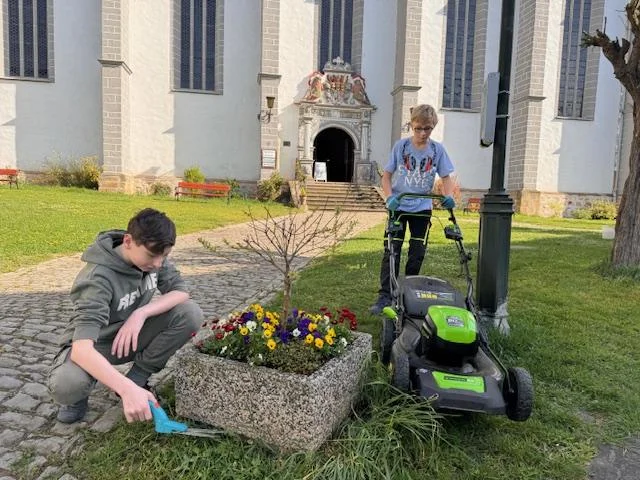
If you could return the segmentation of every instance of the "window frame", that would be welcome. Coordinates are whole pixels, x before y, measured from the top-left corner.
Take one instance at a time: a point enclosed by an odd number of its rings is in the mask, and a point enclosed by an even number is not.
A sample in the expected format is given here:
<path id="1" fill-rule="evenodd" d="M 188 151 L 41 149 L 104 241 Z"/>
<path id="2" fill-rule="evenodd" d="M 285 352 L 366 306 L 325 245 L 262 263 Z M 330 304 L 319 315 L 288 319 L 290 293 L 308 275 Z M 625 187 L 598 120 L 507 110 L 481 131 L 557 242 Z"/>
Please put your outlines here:
<path id="1" fill-rule="evenodd" d="M 10 80 L 51 83 L 55 81 L 54 58 L 54 33 L 53 10 L 53 0 L 2 0 L 0 11 L 0 24 L 3 53 L 0 57 L 0 78 Z M 10 3 L 15 3 L 18 9 L 19 18 L 18 23 L 18 45 L 19 53 L 18 66 L 20 73 L 16 75 L 11 73 L 12 64 L 15 59 L 12 55 L 12 46 L 10 36 L 10 20 L 9 15 Z M 30 58 L 33 71 L 32 75 L 25 75 L 28 58 L 25 47 L 24 22 L 23 16 L 25 9 L 25 5 L 30 5 L 33 20 L 31 24 L 32 40 L 33 45 Z M 39 71 L 42 60 L 41 53 L 38 49 L 41 36 L 40 30 L 42 21 L 44 21 L 46 30 L 44 34 L 46 49 L 44 62 L 46 66 L 46 77 L 39 77 Z M 40 17 L 43 5 L 46 13 Z"/>
<path id="2" fill-rule="evenodd" d="M 484 77 L 484 60 L 486 45 L 486 34 L 479 34 L 486 30 L 488 7 L 486 0 L 449 0 L 444 16 L 441 81 L 442 79 L 442 91 L 440 97 L 442 110 L 470 112 L 480 110 L 482 82 L 477 80 Z M 456 54 L 459 50 L 457 41 L 460 37 L 458 15 L 461 9 L 461 5 L 464 5 L 465 18 L 462 35 L 462 55 L 460 66 Z M 456 75 L 459 65 L 462 69 L 459 104 L 454 102 L 454 98 L 456 91 Z M 452 46 L 449 41 L 450 36 L 449 31 L 450 22 L 456 27 L 451 36 L 453 40 Z M 449 13 L 451 9 L 455 15 L 453 22 Z M 447 76 L 450 67 L 451 81 L 447 81 Z M 473 27 L 473 35 L 469 34 L 469 25 Z M 445 91 L 450 83 L 451 87 L 450 93 Z M 448 63 L 449 57 L 451 63 L 449 68 Z M 468 96 L 468 102 L 464 98 Z"/>
<path id="3" fill-rule="evenodd" d="M 206 8 L 208 0 L 173 0 L 173 44 L 172 48 L 173 54 L 173 64 L 171 84 L 172 91 L 181 92 L 218 95 L 223 93 L 223 55 L 224 47 L 223 43 L 224 33 L 224 0 L 210 0 L 214 5 L 213 46 L 204 40 L 211 26 L 207 22 L 207 17 L 210 13 Z M 202 48 L 199 55 L 201 75 L 201 88 L 194 88 L 195 81 L 193 73 L 194 59 L 191 44 L 196 34 L 193 26 L 196 3 L 200 3 L 203 7 L 200 17 L 202 28 L 200 38 Z M 189 48 L 190 52 L 189 65 L 190 87 L 181 87 L 184 64 L 182 61 L 184 46 L 182 42 L 182 27 L 184 19 L 182 13 L 183 3 L 188 3 L 190 10 L 190 23 Z M 207 89 L 209 81 L 213 81 L 213 88 Z M 207 73 L 209 69 L 213 69 L 213 74 Z M 213 60 L 213 64 L 208 63 L 209 58 Z"/>
<path id="4" fill-rule="evenodd" d="M 570 120 L 592 120 L 595 116 L 595 105 L 599 67 L 599 55 L 598 50 L 580 46 L 582 38 L 582 31 L 593 31 L 601 26 L 604 13 L 604 0 L 565 0 L 562 12 L 562 41 L 560 42 L 558 76 L 555 114 L 557 119 Z M 576 3 L 579 7 L 579 23 L 574 32 L 573 23 Z M 571 52 L 575 50 L 575 62 L 580 64 L 568 71 L 572 59 Z M 567 105 L 568 92 L 572 92 L 572 98 L 574 102 L 569 112 Z M 575 99 L 581 99 L 581 111 L 576 114 L 575 107 Z M 589 6 L 589 17 L 585 18 L 585 6 L 588 2 Z"/>
<path id="5" fill-rule="evenodd" d="M 326 63 L 330 62 L 339 56 L 344 62 L 354 66 L 353 60 L 360 57 L 361 32 L 359 30 L 358 16 L 362 15 L 362 7 L 357 0 L 323 0 L 319 1 L 317 48 L 317 70 L 322 71 Z M 340 8 L 340 16 L 334 15 L 337 4 Z M 337 43 L 339 53 L 333 53 Z M 345 55 L 345 48 L 349 48 L 348 55 Z M 328 32 L 324 27 L 328 24 Z M 339 30 L 335 31 L 337 26 Z M 325 40 L 325 32 L 327 35 Z"/>

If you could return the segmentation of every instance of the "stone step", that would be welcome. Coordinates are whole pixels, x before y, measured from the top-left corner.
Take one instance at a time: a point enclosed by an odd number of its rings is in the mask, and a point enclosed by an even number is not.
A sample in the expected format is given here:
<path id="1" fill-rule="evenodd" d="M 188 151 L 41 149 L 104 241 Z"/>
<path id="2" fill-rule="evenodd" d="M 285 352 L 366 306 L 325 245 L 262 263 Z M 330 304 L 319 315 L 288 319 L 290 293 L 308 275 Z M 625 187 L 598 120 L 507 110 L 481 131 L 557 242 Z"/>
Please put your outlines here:
<path id="1" fill-rule="evenodd" d="M 375 187 L 371 185 L 360 185 L 347 183 L 329 182 L 310 182 L 306 184 L 307 198 L 307 204 L 310 209 L 334 209 L 339 208 L 346 211 L 384 211 L 385 209 L 383 200 Z"/>

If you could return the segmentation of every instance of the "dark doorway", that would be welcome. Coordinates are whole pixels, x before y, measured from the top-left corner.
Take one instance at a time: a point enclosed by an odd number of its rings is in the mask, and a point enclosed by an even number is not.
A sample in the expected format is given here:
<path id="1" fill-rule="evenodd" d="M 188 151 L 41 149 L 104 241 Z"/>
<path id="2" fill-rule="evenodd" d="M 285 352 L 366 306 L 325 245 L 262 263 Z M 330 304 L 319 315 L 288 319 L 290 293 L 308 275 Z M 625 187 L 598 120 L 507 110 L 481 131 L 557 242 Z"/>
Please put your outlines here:
<path id="1" fill-rule="evenodd" d="M 353 177 L 354 151 L 354 143 L 350 136 L 343 130 L 336 128 L 328 128 L 319 133 L 314 140 L 314 162 L 326 162 L 327 177 L 327 181 L 332 182 L 351 182 Z"/>

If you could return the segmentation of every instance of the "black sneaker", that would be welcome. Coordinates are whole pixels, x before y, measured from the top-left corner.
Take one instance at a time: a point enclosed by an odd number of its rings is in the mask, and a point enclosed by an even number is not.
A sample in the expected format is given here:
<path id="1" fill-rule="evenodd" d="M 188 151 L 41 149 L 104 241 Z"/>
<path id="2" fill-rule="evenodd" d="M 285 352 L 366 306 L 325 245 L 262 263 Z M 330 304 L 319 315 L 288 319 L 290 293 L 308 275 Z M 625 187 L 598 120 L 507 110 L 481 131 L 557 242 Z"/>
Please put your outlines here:
<path id="1" fill-rule="evenodd" d="M 375 315 L 379 315 L 385 307 L 390 306 L 392 302 L 391 301 L 388 297 L 384 296 L 380 296 L 375 304 L 371 306 L 369 310 L 370 312 L 371 313 Z"/>
<path id="2" fill-rule="evenodd" d="M 69 424 L 74 423 L 83 419 L 87 413 L 88 407 L 88 397 L 70 405 L 61 405 L 58 410 L 57 419 L 60 422 Z"/>

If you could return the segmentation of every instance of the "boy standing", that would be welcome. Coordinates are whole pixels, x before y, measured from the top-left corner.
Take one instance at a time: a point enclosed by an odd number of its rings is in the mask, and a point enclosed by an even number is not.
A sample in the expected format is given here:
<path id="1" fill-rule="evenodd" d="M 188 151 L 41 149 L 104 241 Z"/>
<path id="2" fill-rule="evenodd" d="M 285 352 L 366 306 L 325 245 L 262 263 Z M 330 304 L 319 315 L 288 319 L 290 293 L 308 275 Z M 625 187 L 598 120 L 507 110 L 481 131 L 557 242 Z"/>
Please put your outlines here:
<path id="1" fill-rule="evenodd" d="M 426 250 L 425 242 L 432 212 L 432 199 L 404 197 L 398 201 L 398 195 L 404 193 L 431 194 L 437 174 L 442 180 L 443 191 L 445 196 L 441 204 L 443 208 L 453 209 L 456 203 L 452 197 L 454 182 L 450 176 L 455 169 L 442 143 L 431 140 L 430 136 L 438 121 L 437 114 L 432 106 L 423 104 L 412 108 L 411 119 L 412 136 L 398 140 L 393 147 L 382 177 L 382 186 L 386 199 L 386 205 L 394 217 L 400 219 L 401 229 L 393 240 L 396 253 L 395 271 L 397 276 L 400 263 L 400 253 L 408 223 L 410 234 L 408 257 L 405 271 L 406 275 L 418 275 L 423 262 Z M 390 250 L 387 244 L 387 232 L 385 232 L 384 252 L 381 267 L 378 300 L 369 310 L 374 314 L 379 314 L 384 307 L 391 304 L 390 281 Z"/>
<path id="2" fill-rule="evenodd" d="M 54 360 L 49 377 L 49 390 L 53 398 L 60 406 L 57 419 L 65 424 L 81 420 L 87 412 L 89 395 L 97 380 L 118 394 L 122 400 L 124 415 L 128 422 L 152 419 L 148 401 L 156 402 L 154 395 L 148 390 L 147 381 L 150 375 L 161 370 L 173 354 L 199 329 L 203 319 L 202 310 L 190 299 L 186 286 L 179 273 L 167 258 L 176 240 L 175 224 L 162 212 L 148 208 L 141 211 L 130 220 L 126 231 L 114 230 L 100 233 L 95 242 L 84 252 L 82 259 L 86 264 L 74 281 L 70 294 L 74 309 L 69 324 L 61 338 L 61 350 Z M 112 366 L 130 362 L 134 363 L 125 376 Z M 161 293 L 158 297 L 152 298 L 156 289 Z"/>

